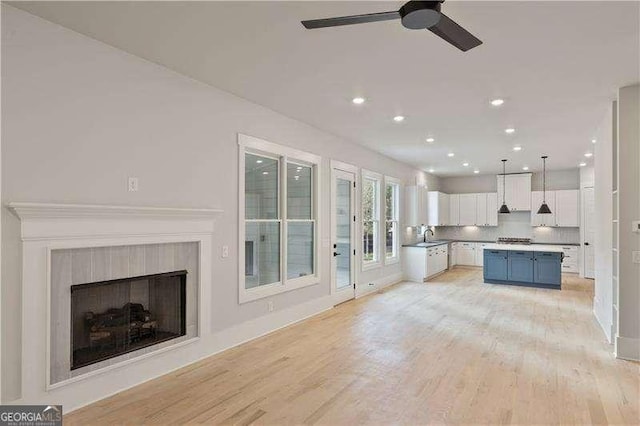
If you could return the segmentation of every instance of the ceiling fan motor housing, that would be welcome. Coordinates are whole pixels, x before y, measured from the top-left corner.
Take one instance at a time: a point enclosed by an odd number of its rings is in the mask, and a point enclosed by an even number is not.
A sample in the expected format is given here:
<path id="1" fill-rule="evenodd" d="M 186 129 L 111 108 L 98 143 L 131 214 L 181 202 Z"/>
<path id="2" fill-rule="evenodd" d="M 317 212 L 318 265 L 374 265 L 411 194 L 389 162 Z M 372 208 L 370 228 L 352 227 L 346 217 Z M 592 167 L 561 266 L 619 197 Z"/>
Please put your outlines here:
<path id="1" fill-rule="evenodd" d="M 440 22 L 441 16 L 440 10 L 442 1 L 409 1 L 401 7 L 399 11 L 401 18 L 402 25 L 406 28 L 411 29 L 425 29 L 430 28 Z"/>

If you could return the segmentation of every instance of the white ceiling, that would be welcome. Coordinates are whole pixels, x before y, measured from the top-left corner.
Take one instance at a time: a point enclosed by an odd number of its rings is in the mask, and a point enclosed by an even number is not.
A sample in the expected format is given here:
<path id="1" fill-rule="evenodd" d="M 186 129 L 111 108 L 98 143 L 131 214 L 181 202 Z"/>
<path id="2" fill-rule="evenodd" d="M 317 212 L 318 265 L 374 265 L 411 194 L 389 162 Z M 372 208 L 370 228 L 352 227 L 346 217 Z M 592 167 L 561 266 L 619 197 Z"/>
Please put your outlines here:
<path id="1" fill-rule="evenodd" d="M 591 139 L 618 87 L 638 82 L 640 56 L 640 2 L 480 2 L 445 2 L 443 11 L 481 39 L 485 44 L 464 54 L 427 31 L 410 31 L 395 21 L 305 31 L 300 20 L 398 9 L 402 2 L 12 2 L 17 7 L 267 107 L 426 170 L 432 167 L 437 175 L 465 175 L 477 168 L 483 173 L 500 171 L 500 158 L 509 158 L 511 171 L 519 171 L 523 164 L 539 171 L 541 154 L 549 154 L 548 169 L 572 168 L 585 159 L 582 155 L 592 148 Z M 496 96 L 507 100 L 501 108 L 490 107 L 489 101 Z M 364 96 L 368 101 L 359 107 L 350 103 L 353 96 Z M 406 116 L 404 123 L 395 123 L 391 118 L 399 113 Z M 503 130 L 511 125 L 517 129 L 514 135 L 506 135 Z M 510 149 L 517 143 L 524 148 L 517 154 Z M 424 141 L 429 135 L 437 140 L 432 145 Z M 470 167 L 462 167 L 462 161 L 470 161 Z"/>

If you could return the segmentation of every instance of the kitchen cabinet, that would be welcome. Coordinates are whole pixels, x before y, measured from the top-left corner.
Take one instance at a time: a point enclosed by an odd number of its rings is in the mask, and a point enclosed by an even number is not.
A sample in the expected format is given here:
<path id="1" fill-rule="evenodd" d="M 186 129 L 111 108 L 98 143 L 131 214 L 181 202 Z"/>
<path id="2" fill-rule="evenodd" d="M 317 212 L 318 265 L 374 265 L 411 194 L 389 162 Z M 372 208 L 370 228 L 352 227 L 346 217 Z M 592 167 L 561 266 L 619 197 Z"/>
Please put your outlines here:
<path id="1" fill-rule="evenodd" d="M 506 281 L 508 276 L 508 251 L 504 250 L 486 250 L 484 257 L 483 274 L 485 282 L 486 280 Z"/>
<path id="2" fill-rule="evenodd" d="M 533 191 L 531 194 L 531 202 L 532 206 L 531 215 L 531 226 L 538 226 L 569 227 L 579 227 L 579 190 L 559 190 L 555 191 L 546 191 L 546 201 L 552 213 L 550 214 L 536 214 L 543 200 L 543 191 Z"/>
<path id="3" fill-rule="evenodd" d="M 459 219 L 458 224 L 462 226 L 473 226 L 477 225 L 477 207 L 476 194 L 459 194 L 458 197 L 459 210 L 458 219 Z"/>
<path id="4" fill-rule="evenodd" d="M 421 282 L 441 273 L 448 269 L 448 244 L 426 248 L 424 247 L 403 247 L 403 266 L 404 276 L 406 280 Z"/>
<path id="5" fill-rule="evenodd" d="M 460 194 L 449 194 L 449 215 L 448 226 L 460 226 Z"/>
<path id="6" fill-rule="evenodd" d="M 479 194 L 475 194 L 476 210 L 476 225 L 481 226 L 488 226 L 488 194 L 484 193 Z"/>
<path id="7" fill-rule="evenodd" d="M 561 269 L 563 273 L 579 273 L 579 261 L 580 247 L 576 246 L 562 246 L 563 255 L 563 259 Z"/>
<path id="8" fill-rule="evenodd" d="M 519 282 L 534 282 L 534 252 L 528 251 L 509 251 L 508 256 L 508 269 L 507 280 Z"/>
<path id="9" fill-rule="evenodd" d="M 470 266 L 474 266 L 475 264 L 476 243 L 466 242 L 459 242 L 457 248 L 457 256 L 456 263 L 459 265 Z"/>
<path id="10" fill-rule="evenodd" d="M 504 193 L 504 200 L 511 211 L 531 211 L 531 173 L 520 173 L 518 174 L 512 174 L 504 176 L 504 185 L 503 182 L 503 175 L 497 175 L 497 186 L 498 202 L 502 205 L 503 187 L 505 188 Z"/>
<path id="11" fill-rule="evenodd" d="M 556 212 L 555 217 L 557 226 L 564 227 L 578 227 L 580 223 L 579 216 L 579 190 L 557 190 L 555 193 Z"/>
<path id="12" fill-rule="evenodd" d="M 428 191 L 428 226 L 446 226 L 449 222 L 449 195 L 438 191 Z"/>
<path id="13" fill-rule="evenodd" d="M 450 246 L 448 255 L 449 259 L 449 267 L 451 267 L 457 265 L 457 248 L 459 243 L 455 242 L 454 242 L 450 244 Z"/>
<path id="14" fill-rule="evenodd" d="M 552 213 L 548 214 L 537 214 L 537 210 L 538 210 L 543 201 L 543 191 L 533 191 L 531 194 L 531 203 L 532 207 L 531 212 L 531 222 L 532 226 L 556 226 L 556 198 L 555 191 L 546 191 L 546 201 Z"/>
<path id="15" fill-rule="evenodd" d="M 552 252 L 534 252 L 534 261 L 533 282 L 537 284 L 558 285 L 559 287 L 561 280 L 561 259 L 562 253 Z"/>
<path id="16" fill-rule="evenodd" d="M 487 203 L 487 221 L 486 226 L 498 226 L 498 200 L 497 193 L 486 193 Z"/>
<path id="17" fill-rule="evenodd" d="M 423 186 L 413 185 L 405 188 L 405 225 L 415 227 L 425 225 L 428 223 L 428 193 L 427 188 Z"/>
<path id="18" fill-rule="evenodd" d="M 474 256 L 475 260 L 474 265 L 477 266 L 483 266 L 484 248 L 489 244 L 487 243 L 476 243 Z"/>

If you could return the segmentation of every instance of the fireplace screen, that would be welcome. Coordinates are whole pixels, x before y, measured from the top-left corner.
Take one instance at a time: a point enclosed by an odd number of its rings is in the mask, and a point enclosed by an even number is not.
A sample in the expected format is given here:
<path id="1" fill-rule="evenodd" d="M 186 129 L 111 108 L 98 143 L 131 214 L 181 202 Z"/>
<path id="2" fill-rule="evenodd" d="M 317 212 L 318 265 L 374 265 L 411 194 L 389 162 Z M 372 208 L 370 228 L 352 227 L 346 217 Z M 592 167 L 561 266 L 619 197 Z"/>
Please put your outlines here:
<path id="1" fill-rule="evenodd" d="M 186 331 L 186 270 L 172 272 L 77 285 L 71 286 L 71 370 L 75 369 L 185 335 Z"/>

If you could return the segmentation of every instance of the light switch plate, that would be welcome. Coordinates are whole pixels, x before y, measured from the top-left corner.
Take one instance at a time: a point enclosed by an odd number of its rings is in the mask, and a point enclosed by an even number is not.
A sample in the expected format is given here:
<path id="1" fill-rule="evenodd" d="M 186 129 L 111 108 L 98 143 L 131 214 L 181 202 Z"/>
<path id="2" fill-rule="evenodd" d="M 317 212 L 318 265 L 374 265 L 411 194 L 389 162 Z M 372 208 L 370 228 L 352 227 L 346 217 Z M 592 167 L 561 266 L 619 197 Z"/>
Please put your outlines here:
<path id="1" fill-rule="evenodd" d="M 136 177 L 129 177 L 128 180 L 128 191 L 130 192 L 134 192 L 138 191 L 138 178 Z"/>
<path id="2" fill-rule="evenodd" d="M 639 233 L 640 233 L 640 221 L 633 221 L 632 224 L 632 232 Z"/>
<path id="3" fill-rule="evenodd" d="M 222 258 L 228 258 L 229 254 L 229 247 L 227 246 L 222 246 L 222 254 L 221 252 Z"/>
<path id="4" fill-rule="evenodd" d="M 633 251 L 632 254 L 632 262 L 636 264 L 640 264 L 640 251 Z"/>

